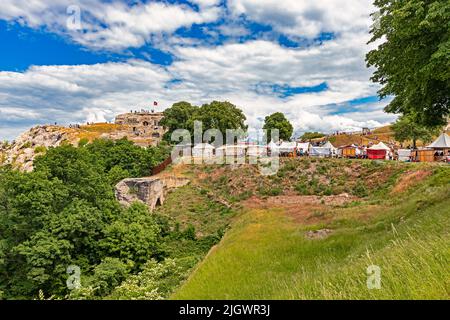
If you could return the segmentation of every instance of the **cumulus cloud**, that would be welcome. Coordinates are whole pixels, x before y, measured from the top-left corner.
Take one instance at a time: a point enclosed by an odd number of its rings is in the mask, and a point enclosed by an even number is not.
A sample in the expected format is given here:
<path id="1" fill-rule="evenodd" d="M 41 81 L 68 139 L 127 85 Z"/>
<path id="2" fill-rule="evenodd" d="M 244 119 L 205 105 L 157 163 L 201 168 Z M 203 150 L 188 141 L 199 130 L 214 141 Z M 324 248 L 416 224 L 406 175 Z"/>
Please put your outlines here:
<path id="1" fill-rule="evenodd" d="M 242 108 L 247 116 L 249 126 L 254 129 L 261 128 L 265 115 L 281 110 L 292 121 L 298 132 L 317 131 L 355 130 L 362 127 L 375 127 L 392 121 L 395 117 L 384 113 L 382 109 L 387 102 L 351 104 L 347 102 L 375 95 L 378 88 L 369 81 L 371 71 L 366 68 L 364 60 L 369 36 L 367 31 L 370 21 L 371 1 L 253 0 L 229 0 L 227 9 L 230 16 L 224 17 L 221 0 L 190 0 L 191 4 L 170 2 L 137 2 L 133 6 L 120 1 L 82 0 L 64 0 L 44 1 L 4 0 L 1 5 L 0 19 L 13 20 L 25 25 L 63 34 L 88 48 L 118 50 L 141 46 L 146 43 L 163 40 L 161 46 L 174 57 L 174 62 L 167 67 L 136 59 L 91 65 L 57 66 L 33 66 L 23 72 L 0 72 L 0 137 L 11 138 L 26 127 L 39 123 L 62 123 L 110 121 L 119 113 L 151 106 L 154 100 L 160 101 L 160 109 L 182 99 L 197 104 L 207 103 L 213 100 L 228 100 Z M 215 31 L 231 38 L 252 33 L 242 21 L 253 21 L 271 25 L 275 31 L 288 36 L 315 37 L 324 32 L 331 32 L 336 35 L 332 40 L 294 48 L 289 48 L 265 37 L 244 42 L 229 40 L 221 44 L 206 43 L 182 36 L 167 36 L 180 28 L 219 20 L 224 19 L 221 24 L 215 25 Z M 83 32 L 66 29 L 67 6 L 77 4 L 81 9 Z M 281 96 L 274 88 L 294 89 L 319 86 L 325 83 L 326 87 L 317 91 Z"/>
<path id="2" fill-rule="evenodd" d="M 216 47 L 190 47 L 180 46 L 173 49 L 178 59 L 172 65 L 164 67 L 139 60 L 130 60 L 126 62 L 71 66 L 35 66 L 24 72 L 0 72 L 0 108 L 24 108 L 33 110 L 33 118 L 39 115 L 44 122 L 58 121 L 62 123 L 113 120 L 114 114 L 151 105 L 152 101 L 156 100 L 166 107 L 177 101 L 188 100 L 200 105 L 214 99 L 231 101 L 241 107 L 247 115 L 249 125 L 253 128 L 260 128 L 265 115 L 278 111 L 284 112 L 300 130 L 348 130 L 364 126 L 374 126 L 383 124 L 386 117 L 380 116 L 371 122 L 361 116 L 366 110 L 354 108 L 354 113 L 340 116 L 332 115 L 333 109 L 327 106 L 373 95 L 377 89 L 368 82 L 369 71 L 356 57 L 364 55 L 360 46 L 352 46 L 344 38 L 325 43 L 318 47 L 304 48 L 286 48 L 274 43 L 260 40 L 237 44 L 227 44 Z M 275 84 L 294 86 L 310 86 L 325 82 L 329 85 L 325 91 L 299 94 L 281 98 L 271 92 L 262 93 L 255 90 L 256 84 L 268 81 Z M 381 103 L 374 110 L 383 109 Z M 24 120 L 30 116 L 23 114 Z"/>
<path id="3" fill-rule="evenodd" d="M 186 4 L 170 4 L 163 2 L 152 2 L 144 3 L 138 2 L 132 6 L 120 1 L 105 2 L 98 0 L 36 0 L 32 1 L 24 0 L 3 0 L 1 6 L 0 19 L 11 21 L 15 21 L 33 28 L 44 27 L 50 31 L 69 36 L 73 41 L 90 48 L 112 50 L 121 50 L 131 47 L 139 47 L 161 34 L 170 34 L 182 27 L 188 27 L 194 24 L 200 24 L 215 21 L 219 16 L 221 10 L 216 0 L 196 0 L 191 2 L 198 5 L 200 9 L 198 11 Z"/>
<path id="4" fill-rule="evenodd" d="M 358 32 L 362 30 L 367 30 L 371 23 L 369 17 L 370 13 L 373 12 L 372 0 L 319 0 L 285 0 L 281 1 L 277 0 L 228 0 L 230 10 L 235 16 L 243 15 L 262 24 L 267 24 L 272 26 L 281 33 L 296 36 L 301 36 L 309 38 L 317 37 L 321 33 L 337 33 Z"/>

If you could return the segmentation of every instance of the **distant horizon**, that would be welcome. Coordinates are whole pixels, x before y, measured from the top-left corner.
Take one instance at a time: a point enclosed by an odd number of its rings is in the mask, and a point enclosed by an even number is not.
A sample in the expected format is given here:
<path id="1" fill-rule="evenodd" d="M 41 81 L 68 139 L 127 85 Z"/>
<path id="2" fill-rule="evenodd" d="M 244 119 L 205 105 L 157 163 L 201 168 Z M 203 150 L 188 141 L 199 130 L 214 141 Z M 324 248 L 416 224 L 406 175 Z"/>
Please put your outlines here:
<path id="1" fill-rule="evenodd" d="M 40 126 L 53 126 L 57 127 L 70 128 L 71 125 L 78 125 L 83 126 L 101 124 L 115 124 L 114 117 L 113 120 L 101 122 L 95 122 L 73 123 L 66 124 L 58 123 L 45 123 L 33 125 L 26 129 L 14 138 L 10 139 L 5 139 L 0 136 L 0 142 L 12 142 L 23 133 L 28 131 L 35 127 Z M 327 136 L 333 134 L 337 132 L 347 134 L 361 132 L 363 128 L 367 128 L 370 130 L 374 130 L 391 125 L 393 123 L 388 123 L 380 126 L 374 127 L 362 127 L 358 130 L 350 131 L 333 131 L 329 132 L 323 131 L 300 131 L 294 127 L 294 133 L 290 140 L 299 139 L 304 133 L 311 132 L 315 132 L 323 134 Z M 262 128 L 248 128 L 247 132 L 249 135 L 248 141 L 257 141 L 258 139 L 254 137 L 258 131 L 262 130 Z M 117 115 L 133 113 L 129 111 Z M 154 113 L 162 113 L 162 111 L 154 111 Z M 136 112 L 140 113 L 137 109 Z M 145 111 L 151 111 L 150 109 Z"/>

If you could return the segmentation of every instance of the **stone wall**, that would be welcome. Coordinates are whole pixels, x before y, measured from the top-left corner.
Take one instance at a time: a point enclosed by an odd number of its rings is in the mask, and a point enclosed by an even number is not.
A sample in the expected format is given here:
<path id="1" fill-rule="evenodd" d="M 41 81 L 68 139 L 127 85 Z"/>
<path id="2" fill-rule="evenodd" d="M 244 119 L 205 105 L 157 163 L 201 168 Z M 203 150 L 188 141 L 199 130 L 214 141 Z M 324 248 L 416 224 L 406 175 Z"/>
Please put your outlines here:
<path id="1" fill-rule="evenodd" d="M 165 127 L 160 125 L 160 122 L 164 116 L 163 117 L 163 113 L 157 112 L 148 112 L 144 111 L 140 112 L 132 112 L 119 115 L 114 119 L 116 124 L 124 126 L 127 134 L 136 138 L 141 138 L 144 145 L 147 141 L 149 143 L 146 145 L 155 145 L 161 141 L 163 135 L 167 131 Z"/>
<path id="2" fill-rule="evenodd" d="M 164 177 L 129 178 L 123 180 L 118 183 L 115 188 L 116 199 L 123 205 L 128 206 L 137 201 L 144 203 L 153 211 L 158 205 L 162 205 L 164 203 L 167 192 L 176 188 L 184 186 L 189 183 L 189 179 L 172 176 L 168 176 Z"/>

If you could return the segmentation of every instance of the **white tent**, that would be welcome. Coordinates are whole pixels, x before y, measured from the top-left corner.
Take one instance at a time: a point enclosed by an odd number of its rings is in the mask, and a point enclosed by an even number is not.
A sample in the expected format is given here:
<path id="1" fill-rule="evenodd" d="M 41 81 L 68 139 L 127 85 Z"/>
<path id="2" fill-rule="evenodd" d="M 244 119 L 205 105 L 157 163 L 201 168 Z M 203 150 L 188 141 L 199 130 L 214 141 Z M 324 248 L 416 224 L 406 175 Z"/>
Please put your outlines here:
<path id="1" fill-rule="evenodd" d="M 279 152 L 287 152 L 285 153 L 295 152 L 297 147 L 297 143 L 295 142 L 282 142 L 280 146 L 277 148 L 279 148 Z"/>
<path id="2" fill-rule="evenodd" d="M 329 148 L 331 150 L 331 154 L 334 155 L 338 154 L 338 148 L 334 147 L 331 143 L 332 142 L 328 141 L 321 147 L 325 148 Z"/>
<path id="3" fill-rule="evenodd" d="M 236 156 L 241 157 L 245 156 L 247 145 L 225 145 L 216 149 L 216 155 L 219 156 Z"/>
<path id="4" fill-rule="evenodd" d="M 267 155 L 267 146 L 261 145 L 249 145 L 247 151 L 247 155 L 252 156 L 262 156 Z"/>
<path id="5" fill-rule="evenodd" d="M 386 152 L 386 154 L 385 159 L 388 160 L 390 159 L 390 155 L 392 155 L 392 153 L 391 149 L 382 142 L 380 142 L 377 144 L 372 146 L 367 150 L 385 150 Z"/>
<path id="6" fill-rule="evenodd" d="M 330 148 L 320 147 L 311 147 L 309 151 L 309 155 L 312 156 L 327 157 L 331 156 L 332 152 Z"/>
<path id="7" fill-rule="evenodd" d="M 398 152 L 398 160 L 401 161 L 408 161 L 410 160 L 411 150 L 409 149 L 399 149 Z"/>
<path id="8" fill-rule="evenodd" d="M 450 135 L 449 137 L 446 133 L 442 133 L 433 143 L 426 147 L 429 147 L 427 148 L 442 149 L 450 149 Z"/>
<path id="9" fill-rule="evenodd" d="M 297 150 L 301 151 L 300 150 L 302 149 L 304 153 L 305 152 L 309 151 L 310 145 L 310 143 L 308 142 L 304 143 L 297 143 Z"/>
<path id="10" fill-rule="evenodd" d="M 192 148 L 192 155 L 195 157 L 199 157 L 208 158 L 213 157 L 215 148 L 211 144 L 205 143 L 199 143 Z"/>
<path id="11" fill-rule="evenodd" d="M 377 143 L 379 144 L 374 145 L 367 149 L 374 150 L 382 150 L 391 151 L 391 149 L 382 142 Z"/>

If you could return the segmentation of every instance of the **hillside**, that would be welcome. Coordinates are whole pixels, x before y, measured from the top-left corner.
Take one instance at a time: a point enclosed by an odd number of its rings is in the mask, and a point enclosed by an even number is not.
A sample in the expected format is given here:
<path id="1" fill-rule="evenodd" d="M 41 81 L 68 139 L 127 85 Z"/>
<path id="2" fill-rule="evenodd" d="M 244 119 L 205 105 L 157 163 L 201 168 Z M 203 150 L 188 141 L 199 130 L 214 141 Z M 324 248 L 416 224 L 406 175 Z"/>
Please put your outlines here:
<path id="1" fill-rule="evenodd" d="M 33 167 L 33 161 L 36 155 L 44 153 L 47 148 L 59 146 L 63 144 L 69 144 L 77 146 L 80 141 L 87 143 L 99 138 L 106 138 L 114 140 L 120 139 L 126 137 L 130 140 L 139 145 L 148 144 L 148 141 L 142 141 L 142 139 L 129 134 L 127 126 L 107 123 L 98 123 L 94 124 L 84 125 L 77 127 L 65 127 L 53 125 L 36 126 L 21 134 L 16 140 L 9 144 L 0 144 L 0 164 L 10 164 L 14 167 L 26 171 L 31 171 Z"/>
<path id="2" fill-rule="evenodd" d="M 367 145 L 370 143 L 377 143 L 380 141 L 390 144 L 401 145 L 394 139 L 394 134 L 389 126 L 385 126 L 373 130 L 370 134 L 364 135 L 360 133 L 343 133 L 338 135 L 328 136 L 322 139 L 324 141 L 328 139 L 336 146 L 350 145 L 352 144 L 363 145 Z"/>
<path id="3" fill-rule="evenodd" d="M 224 238 L 196 268 L 187 281 L 171 297 L 175 299 L 408 299 L 434 298 L 448 299 L 450 290 L 448 265 L 450 261 L 450 237 L 448 232 L 450 225 L 450 168 L 433 164 L 415 164 L 338 160 L 293 159 L 285 161 L 277 176 L 271 178 L 259 176 L 254 167 L 246 166 L 233 169 L 229 167 L 216 168 L 209 166 L 185 168 L 186 173 L 194 179 L 193 185 L 212 197 L 228 201 L 236 213 Z M 381 290 L 369 290 L 366 285 L 367 269 L 371 264 L 381 267 Z"/>
<path id="4" fill-rule="evenodd" d="M 318 139 L 314 139 L 315 142 L 320 142 L 329 140 L 333 145 L 337 146 L 341 146 L 354 144 L 361 145 L 368 145 L 371 143 L 376 144 L 381 141 L 387 144 L 395 145 L 399 147 L 402 145 L 394 138 L 394 133 L 390 125 L 382 127 L 380 127 L 373 130 L 370 134 L 364 135 L 360 133 L 344 133 L 337 135 L 328 136 Z M 412 141 L 404 141 L 403 146 L 412 145 Z M 424 145 L 422 141 L 418 140 L 417 145 L 420 147 Z M 445 131 L 450 134 L 450 125 L 448 125 Z"/>

